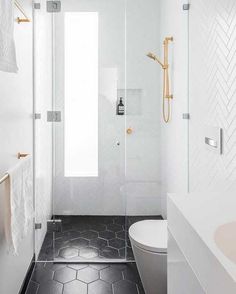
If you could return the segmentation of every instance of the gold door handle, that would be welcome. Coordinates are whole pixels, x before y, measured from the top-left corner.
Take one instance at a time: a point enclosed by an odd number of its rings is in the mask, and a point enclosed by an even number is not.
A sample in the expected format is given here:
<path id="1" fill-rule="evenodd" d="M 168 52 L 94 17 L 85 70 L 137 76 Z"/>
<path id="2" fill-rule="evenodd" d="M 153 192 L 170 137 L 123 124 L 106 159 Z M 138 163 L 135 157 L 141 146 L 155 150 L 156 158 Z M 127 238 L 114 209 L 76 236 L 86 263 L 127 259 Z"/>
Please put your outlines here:
<path id="1" fill-rule="evenodd" d="M 132 128 L 128 128 L 126 131 L 127 134 L 130 135 L 133 133 L 133 129 Z"/>

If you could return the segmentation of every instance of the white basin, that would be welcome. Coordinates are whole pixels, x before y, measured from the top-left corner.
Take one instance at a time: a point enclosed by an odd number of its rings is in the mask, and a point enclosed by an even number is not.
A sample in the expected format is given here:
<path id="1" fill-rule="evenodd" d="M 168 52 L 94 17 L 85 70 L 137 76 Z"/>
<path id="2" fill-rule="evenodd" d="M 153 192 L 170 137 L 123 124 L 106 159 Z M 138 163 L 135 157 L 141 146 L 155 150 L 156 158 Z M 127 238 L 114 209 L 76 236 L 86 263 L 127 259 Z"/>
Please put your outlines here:
<path id="1" fill-rule="evenodd" d="M 236 263 L 236 221 L 224 224 L 218 227 L 215 233 L 214 238 L 216 243 L 218 247 L 225 256 L 235 263 Z"/>
<path id="2" fill-rule="evenodd" d="M 168 194 L 168 223 L 169 231 L 175 239 L 178 245 L 199 281 L 206 294 L 220 294 L 224 293 L 231 294 L 236 294 L 236 231 L 235 210 L 236 204 L 235 191 L 231 193 L 227 192 L 221 193 L 199 192 L 187 194 Z M 224 196 L 224 195 L 227 195 L 227 201 Z"/>

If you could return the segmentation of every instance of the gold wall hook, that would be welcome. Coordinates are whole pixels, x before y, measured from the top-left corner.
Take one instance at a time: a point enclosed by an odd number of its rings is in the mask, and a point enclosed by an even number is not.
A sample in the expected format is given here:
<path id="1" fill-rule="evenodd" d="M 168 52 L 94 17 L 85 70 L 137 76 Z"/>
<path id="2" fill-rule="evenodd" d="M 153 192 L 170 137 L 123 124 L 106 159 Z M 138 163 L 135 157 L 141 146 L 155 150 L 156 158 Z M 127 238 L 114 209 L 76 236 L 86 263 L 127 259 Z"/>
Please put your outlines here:
<path id="1" fill-rule="evenodd" d="M 20 159 L 25 157 L 29 155 L 30 154 L 24 153 L 20 153 L 20 151 L 17 155 L 17 158 Z"/>
<path id="2" fill-rule="evenodd" d="M 26 24 L 26 22 L 30 22 L 30 19 L 28 19 L 24 18 L 26 19 L 18 17 L 17 18 L 16 20 L 18 24 L 25 22 Z"/>
<path id="3" fill-rule="evenodd" d="M 21 5 L 18 1 L 19 0 L 14 0 L 14 3 L 16 7 L 21 13 L 24 17 L 24 18 L 17 17 L 16 21 L 17 21 L 18 24 L 23 23 L 24 21 L 24 23 L 32 21 L 30 19 L 30 17 L 29 19 L 25 11 Z"/>
<path id="4" fill-rule="evenodd" d="M 128 135 L 132 134 L 133 133 L 133 129 L 131 127 L 127 129 L 126 132 Z"/>

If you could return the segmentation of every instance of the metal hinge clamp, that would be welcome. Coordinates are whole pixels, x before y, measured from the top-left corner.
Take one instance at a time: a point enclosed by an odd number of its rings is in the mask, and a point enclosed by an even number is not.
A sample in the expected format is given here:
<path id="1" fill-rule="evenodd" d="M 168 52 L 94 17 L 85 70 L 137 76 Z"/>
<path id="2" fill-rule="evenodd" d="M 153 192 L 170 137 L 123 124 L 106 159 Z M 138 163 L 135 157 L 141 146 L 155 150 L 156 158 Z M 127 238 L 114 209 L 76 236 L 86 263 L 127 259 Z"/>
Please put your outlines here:
<path id="1" fill-rule="evenodd" d="M 183 113 L 182 118 L 185 119 L 189 120 L 190 118 L 190 114 L 188 113 Z"/>
<path id="2" fill-rule="evenodd" d="M 42 224 L 40 223 L 35 223 L 35 230 L 41 229 L 42 228 Z"/>
<path id="3" fill-rule="evenodd" d="M 61 122 L 61 111 L 47 111 L 47 121 L 50 122 Z"/>
<path id="4" fill-rule="evenodd" d="M 53 220 L 48 220 L 47 223 L 47 232 L 61 232 L 62 230 L 62 221 L 60 219 L 57 219 Z"/>
<path id="5" fill-rule="evenodd" d="M 183 10 L 189 10 L 190 8 L 190 4 L 183 4 Z"/>
<path id="6" fill-rule="evenodd" d="M 61 10 L 61 1 L 47 1 L 47 12 L 51 13 L 60 12 Z"/>

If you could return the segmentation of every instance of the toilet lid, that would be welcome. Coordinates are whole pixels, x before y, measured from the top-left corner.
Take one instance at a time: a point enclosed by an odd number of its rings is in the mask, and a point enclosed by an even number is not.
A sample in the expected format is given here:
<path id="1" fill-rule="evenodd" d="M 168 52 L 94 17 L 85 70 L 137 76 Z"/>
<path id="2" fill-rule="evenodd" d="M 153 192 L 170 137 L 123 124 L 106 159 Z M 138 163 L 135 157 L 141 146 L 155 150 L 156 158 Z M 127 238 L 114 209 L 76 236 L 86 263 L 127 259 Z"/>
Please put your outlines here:
<path id="1" fill-rule="evenodd" d="M 133 244 L 145 250 L 160 253 L 167 253 L 167 241 L 168 237 L 167 230 L 167 221 L 165 220 L 146 220 L 138 222 L 137 222 L 132 225 L 129 229 L 129 235 Z"/>

